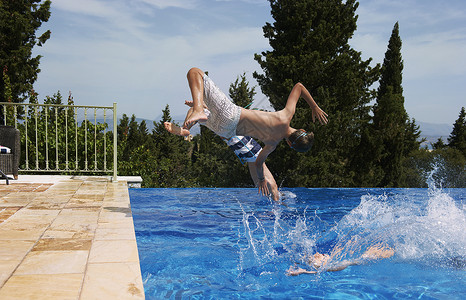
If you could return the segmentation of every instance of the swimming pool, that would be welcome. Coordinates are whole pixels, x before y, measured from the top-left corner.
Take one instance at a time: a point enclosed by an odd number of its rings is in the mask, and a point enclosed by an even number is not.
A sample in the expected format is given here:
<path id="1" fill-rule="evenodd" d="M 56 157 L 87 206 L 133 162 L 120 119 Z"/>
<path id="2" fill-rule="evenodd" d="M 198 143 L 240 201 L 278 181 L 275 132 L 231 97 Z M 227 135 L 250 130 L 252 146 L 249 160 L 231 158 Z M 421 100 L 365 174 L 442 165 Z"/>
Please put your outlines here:
<path id="1" fill-rule="evenodd" d="M 296 188 L 283 190 L 283 204 L 272 203 L 268 198 L 258 196 L 256 189 L 129 189 L 146 299 L 404 299 L 408 298 L 431 299 L 466 299 L 466 189 L 316 189 Z M 286 272 L 292 265 L 310 269 L 306 262 L 316 251 L 330 254 L 330 265 L 358 257 L 374 243 L 382 243 L 396 251 L 392 258 L 366 261 L 362 265 L 351 266 L 339 272 L 326 272 L 321 269 L 314 275 L 287 276 Z"/>

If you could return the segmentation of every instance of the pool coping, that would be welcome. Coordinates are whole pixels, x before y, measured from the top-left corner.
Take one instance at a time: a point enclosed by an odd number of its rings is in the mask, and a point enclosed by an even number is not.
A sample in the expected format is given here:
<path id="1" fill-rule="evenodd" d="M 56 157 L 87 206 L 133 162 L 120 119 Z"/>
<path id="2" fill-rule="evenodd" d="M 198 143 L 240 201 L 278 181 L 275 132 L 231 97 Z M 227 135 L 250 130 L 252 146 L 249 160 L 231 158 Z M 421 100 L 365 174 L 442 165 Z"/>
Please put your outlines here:
<path id="1" fill-rule="evenodd" d="M 127 181 L 119 177 L 117 182 L 111 182 L 108 177 L 80 176 L 63 176 L 57 177 L 43 176 L 38 179 L 25 180 L 20 177 L 18 181 L 10 181 L 10 186 L 0 181 L 0 299 L 145 299 Z"/>

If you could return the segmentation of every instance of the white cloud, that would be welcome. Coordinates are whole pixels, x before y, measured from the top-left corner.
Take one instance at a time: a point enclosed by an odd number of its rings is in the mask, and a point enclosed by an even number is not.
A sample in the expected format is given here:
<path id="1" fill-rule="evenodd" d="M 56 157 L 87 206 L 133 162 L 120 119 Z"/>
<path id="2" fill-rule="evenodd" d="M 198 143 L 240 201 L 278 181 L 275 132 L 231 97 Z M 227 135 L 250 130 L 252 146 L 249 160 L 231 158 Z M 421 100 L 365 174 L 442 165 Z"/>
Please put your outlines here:
<path id="1" fill-rule="evenodd" d="M 429 34 L 423 35 L 407 40 L 404 44 L 403 56 L 405 63 L 405 74 L 408 79 L 415 78 L 413 79 L 434 76 L 454 76 L 466 74 L 466 59 L 464 54 L 466 53 L 466 35 L 457 31 L 450 31 L 434 34 Z"/>
<path id="2" fill-rule="evenodd" d="M 65 11 L 80 14 L 99 17 L 114 17 L 121 14 L 114 7 L 114 4 L 118 1 L 112 2 L 113 5 L 110 5 L 109 2 L 106 3 L 102 1 L 94 0 L 78 0 L 80 1 L 72 0 L 60 0 L 52 2 L 52 7 Z"/>
<path id="3" fill-rule="evenodd" d="M 198 2 L 199 1 L 193 0 L 138 0 L 149 5 L 156 7 L 160 9 L 165 9 L 169 7 L 172 7 L 186 9 L 192 9 L 196 7 Z"/>

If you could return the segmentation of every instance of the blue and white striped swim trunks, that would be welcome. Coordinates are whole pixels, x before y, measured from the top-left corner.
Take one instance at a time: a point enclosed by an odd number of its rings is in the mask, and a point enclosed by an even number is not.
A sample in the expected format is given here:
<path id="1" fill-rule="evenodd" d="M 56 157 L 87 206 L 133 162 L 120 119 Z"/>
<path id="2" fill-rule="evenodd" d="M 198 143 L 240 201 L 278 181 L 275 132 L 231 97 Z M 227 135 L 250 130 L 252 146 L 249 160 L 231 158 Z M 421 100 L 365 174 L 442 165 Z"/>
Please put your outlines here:
<path id="1" fill-rule="evenodd" d="M 233 136 L 227 141 L 227 145 L 233 150 L 240 160 L 243 165 L 246 162 L 255 162 L 258 156 L 262 150 L 262 148 L 252 137 L 248 136 Z"/>

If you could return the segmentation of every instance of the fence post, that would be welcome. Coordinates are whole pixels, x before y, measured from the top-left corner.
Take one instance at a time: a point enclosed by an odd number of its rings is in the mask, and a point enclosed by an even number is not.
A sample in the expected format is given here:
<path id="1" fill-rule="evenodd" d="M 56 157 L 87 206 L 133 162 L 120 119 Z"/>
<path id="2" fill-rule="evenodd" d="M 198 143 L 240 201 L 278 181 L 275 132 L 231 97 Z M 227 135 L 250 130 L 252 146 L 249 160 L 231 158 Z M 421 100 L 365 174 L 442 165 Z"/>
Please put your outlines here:
<path id="1" fill-rule="evenodd" d="M 113 165 L 113 182 L 117 182 L 117 134 L 117 104 L 115 101 L 113 104 Z"/>

